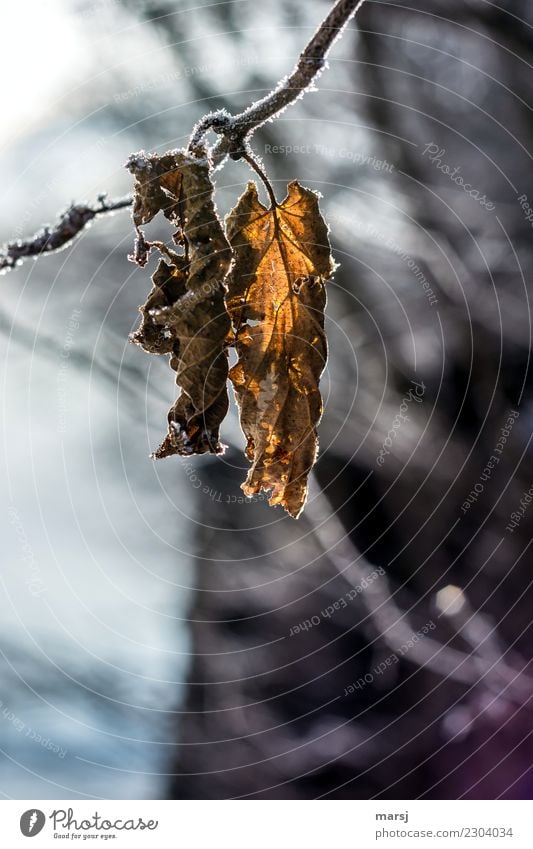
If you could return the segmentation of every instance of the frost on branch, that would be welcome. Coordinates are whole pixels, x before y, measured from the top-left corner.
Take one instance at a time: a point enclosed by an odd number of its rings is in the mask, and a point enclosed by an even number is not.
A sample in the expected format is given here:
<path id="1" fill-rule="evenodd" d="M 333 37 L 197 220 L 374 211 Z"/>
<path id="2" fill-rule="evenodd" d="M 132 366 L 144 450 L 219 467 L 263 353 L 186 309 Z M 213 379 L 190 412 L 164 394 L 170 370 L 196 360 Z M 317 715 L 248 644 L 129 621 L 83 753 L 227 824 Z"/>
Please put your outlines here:
<path id="1" fill-rule="evenodd" d="M 231 252 L 215 209 L 208 161 L 193 159 L 184 152 L 175 151 L 161 157 L 138 155 L 130 159 L 128 166 L 136 176 L 133 215 L 138 234 L 135 261 L 144 266 L 151 248 L 156 247 L 166 258 L 161 260 L 152 278 L 153 287 L 145 304 L 141 307 L 142 323 L 131 339 L 150 353 L 170 353 L 170 366 L 176 373 L 176 381 L 182 393 L 168 413 L 168 434 L 154 456 L 158 458 L 176 454 L 222 453 L 223 447 L 219 441 L 219 428 L 228 408 L 227 382 L 228 364 L 225 344 L 231 326 L 224 302 L 225 287 L 224 280 L 230 266 Z M 161 210 L 177 227 L 173 242 L 181 249 L 180 253 L 160 242 L 147 242 L 139 226 L 151 220 Z"/>
<path id="2" fill-rule="evenodd" d="M 71 244 L 74 240 L 92 220 L 102 215 L 119 211 L 131 205 L 131 198 L 127 197 L 109 201 L 106 194 L 100 194 L 96 204 L 71 204 L 59 217 L 56 223 L 52 225 L 47 225 L 32 237 L 24 239 L 17 239 L 0 248 L 0 275 L 11 270 L 28 258 L 35 258 L 62 250 Z"/>
<path id="3" fill-rule="evenodd" d="M 246 454 L 253 463 L 243 489 L 248 496 L 270 489 L 270 505 L 280 504 L 295 518 L 301 513 L 307 494 L 307 477 L 315 461 L 318 443 L 316 428 L 322 412 L 322 403 L 318 385 L 327 357 L 326 339 L 324 334 L 325 282 L 331 275 L 333 267 L 326 225 L 319 211 L 317 195 L 294 181 L 289 184 L 287 197 L 281 204 L 267 210 L 259 201 L 255 184 L 251 182 L 227 220 L 227 234 L 234 253 L 234 265 L 228 280 L 228 307 L 236 334 L 236 344 L 239 360 L 230 373 L 240 408 L 241 424 L 247 440 Z"/>

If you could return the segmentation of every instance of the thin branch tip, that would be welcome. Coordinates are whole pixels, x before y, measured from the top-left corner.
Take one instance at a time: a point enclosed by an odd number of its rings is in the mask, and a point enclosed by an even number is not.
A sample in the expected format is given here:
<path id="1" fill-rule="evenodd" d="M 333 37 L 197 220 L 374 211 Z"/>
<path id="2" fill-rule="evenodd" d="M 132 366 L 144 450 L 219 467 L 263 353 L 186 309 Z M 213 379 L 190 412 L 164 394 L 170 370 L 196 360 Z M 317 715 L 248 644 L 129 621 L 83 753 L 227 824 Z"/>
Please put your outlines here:
<path id="1" fill-rule="evenodd" d="M 222 136 L 212 149 L 213 162 L 218 165 L 228 157 L 235 160 L 241 159 L 247 148 L 246 144 L 255 130 L 278 115 L 312 88 L 320 75 L 327 67 L 327 57 L 332 46 L 342 34 L 346 26 L 367 0 L 338 0 L 335 4 L 300 55 L 297 63 L 291 74 L 283 78 L 268 95 L 249 106 L 242 112 L 234 116 L 229 115 L 225 110 L 209 114 L 200 120 L 193 131 L 189 145 L 193 147 L 204 138 L 210 128 Z"/>
<path id="2" fill-rule="evenodd" d="M 38 257 L 42 255 L 57 252 L 67 247 L 83 230 L 94 219 L 102 215 L 116 212 L 131 207 L 133 200 L 130 195 L 114 200 L 107 200 L 107 193 L 100 193 L 97 198 L 97 202 L 93 205 L 72 203 L 59 217 L 54 225 L 46 225 L 30 238 L 11 241 L 0 249 L 0 273 L 6 273 L 22 263 L 25 259 Z"/>
<path id="3" fill-rule="evenodd" d="M 293 72 L 281 80 L 270 93 L 233 117 L 226 109 L 216 110 L 204 116 L 193 129 L 187 149 L 191 157 L 204 158 L 217 167 L 221 166 L 228 156 L 235 161 L 244 158 L 257 170 L 258 162 L 251 154 L 248 142 L 251 136 L 260 126 L 276 117 L 287 107 L 312 89 L 316 80 L 327 66 L 327 56 L 333 44 L 342 33 L 350 19 L 356 14 L 366 0 L 337 0 L 301 54 Z M 131 196 L 112 201 L 107 201 L 107 195 L 100 194 L 95 205 L 71 204 L 53 227 L 46 226 L 31 238 L 9 242 L 0 251 L 0 273 L 6 273 L 30 257 L 36 258 L 42 255 L 59 251 L 68 246 L 95 217 L 130 207 L 134 201 Z M 149 165 L 149 158 L 143 150 L 129 157 L 126 166 L 130 172 Z M 221 137 L 210 151 L 206 146 L 205 136 L 210 130 Z"/>

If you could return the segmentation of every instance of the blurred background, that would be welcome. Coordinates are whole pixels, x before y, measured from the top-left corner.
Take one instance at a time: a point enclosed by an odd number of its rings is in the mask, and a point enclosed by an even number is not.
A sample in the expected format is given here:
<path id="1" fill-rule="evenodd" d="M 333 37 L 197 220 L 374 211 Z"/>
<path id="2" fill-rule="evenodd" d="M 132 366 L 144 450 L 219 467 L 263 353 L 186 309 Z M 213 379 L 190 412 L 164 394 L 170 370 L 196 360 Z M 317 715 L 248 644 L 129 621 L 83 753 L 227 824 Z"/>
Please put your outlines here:
<path id="1" fill-rule="evenodd" d="M 149 286 L 148 274 L 126 261 L 133 242 L 129 212 L 101 219 L 60 254 L 31 261 L 1 278 L 0 313 L 3 415 L 0 658 L 0 794 L 5 798 L 530 798 L 533 790 L 531 533 L 533 525 L 531 334 L 530 294 L 533 265 L 532 73 L 533 11 L 527 0 L 368 1 L 334 49 L 316 89 L 253 136 L 280 201 L 290 178 L 320 192 L 339 269 L 328 287 L 327 324 L 330 358 L 321 382 L 326 406 L 320 428 L 320 455 L 308 505 L 298 522 L 260 500 L 238 505 L 246 469 L 239 423 L 233 411 L 222 429 L 228 449 L 223 458 L 149 460 L 166 429 L 166 412 L 176 392 L 166 358 L 150 358 L 127 341 Z M 30 234 L 73 201 L 94 201 L 101 191 L 117 197 L 132 189 L 124 163 L 133 150 L 163 151 L 184 145 L 194 123 L 210 109 L 240 110 L 284 77 L 332 3 L 321 0 L 187 2 L 183 0 L 32 0 L 3 7 L 0 242 Z M 218 211 L 227 213 L 252 175 L 244 163 L 234 162 L 217 172 Z"/>

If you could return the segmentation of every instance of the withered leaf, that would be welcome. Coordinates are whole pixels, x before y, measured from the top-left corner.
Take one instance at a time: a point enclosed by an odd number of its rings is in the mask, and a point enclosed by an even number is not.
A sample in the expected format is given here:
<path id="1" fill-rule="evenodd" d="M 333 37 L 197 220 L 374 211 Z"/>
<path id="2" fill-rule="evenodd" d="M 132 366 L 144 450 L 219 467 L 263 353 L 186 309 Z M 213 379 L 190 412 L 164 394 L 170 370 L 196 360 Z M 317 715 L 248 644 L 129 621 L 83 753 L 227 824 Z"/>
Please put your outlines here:
<path id="1" fill-rule="evenodd" d="M 179 187 L 175 210 L 183 251 L 181 255 L 160 242 L 148 243 L 149 247 L 157 247 L 166 258 L 161 260 L 152 278 L 153 287 L 145 304 L 141 307 L 142 323 L 131 339 L 151 353 L 171 353 L 170 366 L 176 373 L 176 382 L 182 391 L 180 396 L 168 413 L 168 434 L 154 456 L 158 458 L 176 454 L 222 453 L 223 447 L 219 441 L 219 428 L 228 408 L 227 380 L 228 364 L 225 346 L 231 323 L 224 303 L 225 287 L 224 280 L 231 262 L 231 251 L 215 209 L 209 165 L 205 160 L 194 159 L 183 152 L 172 152 L 173 170 L 161 172 L 158 186 L 173 195 L 169 186 Z M 145 183 L 139 191 L 138 220 L 144 223 L 156 214 L 160 198 Z"/>
<path id="2" fill-rule="evenodd" d="M 184 155 L 182 151 L 172 151 L 160 156 L 156 154 L 147 154 L 143 151 L 129 157 L 127 167 L 135 177 L 133 209 L 132 213 L 134 222 L 137 227 L 150 222 L 160 210 L 171 220 L 177 219 L 182 179 L 182 170 Z"/>
<path id="3" fill-rule="evenodd" d="M 269 210 L 259 201 L 255 184 L 251 182 L 226 221 L 227 234 L 234 252 L 234 265 L 228 279 L 228 307 L 235 331 L 238 361 L 230 372 L 240 410 L 241 425 L 247 440 L 246 454 L 253 463 L 242 489 L 248 495 L 271 490 L 270 505 L 281 504 L 295 519 L 300 513 L 306 500 L 308 475 L 315 461 L 318 444 L 316 428 L 322 412 L 322 403 L 318 385 L 328 355 L 324 332 L 325 280 L 330 277 L 333 267 L 326 225 L 319 211 L 317 194 L 291 181 L 286 200 Z"/>
<path id="4" fill-rule="evenodd" d="M 157 354 L 171 353 L 176 343 L 176 333 L 163 325 L 158 318 L 159 311 L 165 307 L 172 307 L 187 291 L 187 280 L 186 263 L 184 258 L 176 254 L 171 265 L 162 259 L 152 277 L 153 286 L 144 304 L 139 308 L 142 318 L 140 326 L 131 336 L 131 341 L 141 346 L 146 352 Z"/>

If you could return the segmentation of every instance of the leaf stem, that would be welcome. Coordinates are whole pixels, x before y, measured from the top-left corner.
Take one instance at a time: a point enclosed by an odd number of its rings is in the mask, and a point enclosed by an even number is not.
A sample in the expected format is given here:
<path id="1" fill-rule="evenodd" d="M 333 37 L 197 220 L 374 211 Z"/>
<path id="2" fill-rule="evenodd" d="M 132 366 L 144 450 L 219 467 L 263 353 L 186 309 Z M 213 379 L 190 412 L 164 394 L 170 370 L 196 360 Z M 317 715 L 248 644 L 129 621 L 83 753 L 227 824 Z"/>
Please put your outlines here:
<path id="1" fill-rule="evenodd" d="M 244 152 L 242 157 L 258 175 L 262 181 L 269 196 L 272 212 L 276 209 L 278 204 L 272 186 L 260 164 L 251 152 Z"/>

